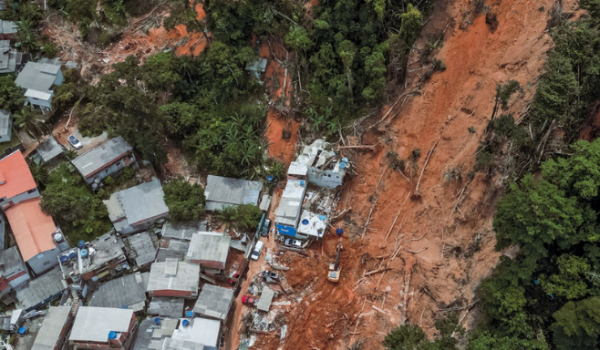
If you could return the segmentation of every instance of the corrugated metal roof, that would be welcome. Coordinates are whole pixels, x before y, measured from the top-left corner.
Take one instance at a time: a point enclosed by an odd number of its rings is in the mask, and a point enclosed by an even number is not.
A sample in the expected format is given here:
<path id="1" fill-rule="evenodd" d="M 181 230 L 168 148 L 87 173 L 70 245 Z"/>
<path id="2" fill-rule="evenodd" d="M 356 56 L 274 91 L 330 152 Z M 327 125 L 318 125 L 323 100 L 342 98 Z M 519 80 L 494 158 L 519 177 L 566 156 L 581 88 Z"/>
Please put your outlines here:
<path id="1" fill-rule="evenodd" d="M 50 93 L 51 88 L 58 74 L 54 73 L 50 73 L 46 63 L 28 62 L 20 73 L 15 81 L 16 85 L 26 89 L 30 89 L 42 92 Z M 59 65 L 57 69 L 61 69 Z M 42 71 L 46 69 L 46 72 Z"/>
<path id="2" fill-rule="evenodd" d="M 176 264 L 176 275 L 172 276 L 173 271 L 168 268 L 173 265 L 173 259 L 166 259 L 168 260 L 165 262 L 151 264 L 151 268 L 147 291 L 167 290 L 188 291 L 197 292 L 199 284 L 200 274 L 200 265 L 175 260 Z"/>
<path id="3" fill-rule="evenodd" d="M 184 306 L 184 299 L 180 298 L 153 297 L 148 307 L 147 313 L 151 315 L 157 315 L 162 317 L 166 317 L 179 318 L 183 316 Z"/>
<path id="4" fill-rule="evenodd" d="M 52 134 L 50 137 L 39 144 L 35 151 L 39 154 L 43 161 L 44 162 L 48 162 L 53 159 L 59 155 L 63 153 L 64 149 L 62 145 L 58 143 L 54 136 Z"/>
<path id="5" fill-rule="evenodd" d="M 4 178 L 5 183 L 0 186 L 0 199 L 4 197 L 9 198 L 36 188 L 36 184 L 21 151 L 17 151 L 0 160 L 0 177 Z"/>
<path id="6" fill-rule="evenodd" d="M 15 22 L 11 21 L 4 20 L 0 20 L 0 33 L 5 34 L 13 34 L 17 33 L 17 27 Z"/>
<path id="7" fill-rule="evenodd" d="M 48 308 L 48 312 L 43 321 L 31 350 L 54 350 L 58 342 L 59 342 L 61 333 L 67 322 L 71 309 L 69 306 L 64 306 L 52 307 Z"/>
<path id="8" fill-rule="evenodd" d="M 26 261 L 43 252 L 54 249 L 55 245 L 52 236 L 56 231 L 56 226 L 51 216 L 43 212 L 40 206 L 41 199 L 37 197 L 19 203 L 9 208 L 5 212 L 23 259 Z"/>
<path id="9" fill-rule="evenodd" d="M 219 262 L 225 264 L 228 255 L 231 238 L 229 235 L 218 232 L 201 232 L 193 235 L 187 255 L 187 259 L 192 260 L 202 260 Z"/>
<path id="10" fill-rule="evenodd" d="M 196 343 L 189 341 L 178 339 L 166 338 L 162 346 L 161 350 L 204 350 L 205 346 L 201 344 Z"/>
<path id="11" fill-rule="evenodd" d="M 202 289 L 194 307 L 194 312 L 202 316 L 224 320 L 227 318 L 234 296 L 234 290 L 220 287 L 209 284 L 205 284 Z"/>
<path id="12" fill-rule="evenodd" d="M 293 180 L 289 179 L 287 183 L 282 195 L 279 205 L 276 211 L 275 223 L 279 223 L 296 227 L 300 216 L 302 204 L 306 190 L 306 182 L 301 180 Z"/>
<path id="13" fill-rule="evenodd" d="M 168 221 L 162 226 L 161 236 L 167 238 L 171 238 L 185 240 L 189 241 L 192 237 L 193 233 L 204 231 L 207 231 L 207 221 L 197 221 L 180 222 L 174 223 L 176 222 Z"/>
<path id="14" fill-rule="evenodd" d="M 257 307 L 257 309 L 263 311 L 268 312 L 270 308 L 271 303 L 274 297 L 274 291 L 267 287 L 264 287 L 264 288 L 261 294 Z"/>
<path id="15" fill-rule="evenodd" d="M 16 246 L 0 251 L 0 275 L 4 275 L 5 271 L 11 271 L 19 267 L 25 268 L 23 260 Z"/>
<path id="16" fill-rule="evenodd" d="M 155 261 L 156 262 L 164 262 L 168 259 L 175 259 L 181 261 L 183 261 L 189 249 L 189 241 L 173 240 L 175 239 L 167 240 L 163 239 L 161 244 L 161 248 L 159 248 Z"/>
<path id="17" fill-rule="evenodd" d="M 161 319 L 160 325 L 156 325 L 151 318 L 146 318 L 140 324 L 135 342 L 133 346 L 133 350 L 163 350 L 163 343 L 164 339 L 171 336 L 176 328 L 178 323 L 178 319 Z"/>
<path id="18" fill-rule="evenodd" d="M 135 261 L 136 265 L 141 266 L 153 262 L 155 259 L 157 250 L 153 242 L 152 238 L 148 232 L 143 232 L 124 238 L 125 247 L 128 252 L 128 258 Z"/>
<path id="19" fill-rule="evenodd" d="M 208 347 L 217 347 L 220 331 L 220 321 L 198 317 L 193 319 L 187 327 L 180 325 L 174 332 L 172 338 L 176 340 L 183 340 L 198 344 L 202 344 Z"/>
<path id="20" fill-rule="evenodd" d="M 142 273 L 136 272 L 136 273 L 120 277 L 102 284 L 97 291 L 94 292 L 90 301 L 90 306 L 100 307 L 125 308 L 131 309 L 135 312 L 142 311 L 145 305 L 146 297 L 146 291 L 149 277 L 149 273 Z"/>
<path id="21" fill-rule="evenodd" d="M 115 221 L 124 214 L 129 225 L 133 225 L 142 222 L 151 218 L 164 216 L 168 214 L 169 210 L 164 201 L 164 194 L 160 182 L 157 178 L 153 178 L 152 181 L 141 184 L 116 193 L 112 194 L 110 199 L 104 202 L 107 206 L 111 220 Z M 120 208 L 115 204 L 120 202 Z"/>
<path id="22" fill-rule="evenodd" d="M 0 136 L 4 136 L 9 134 L 11 130 L 10 125 L 11 117 L 11 113 L 5 110 L 0 109 Z"/>
<path id="23" fill-rule="evenodd" d="M 81 175 L 87 178 L 88 177 L 94 174 L 106 166 L 122 158 L 128 153 L 132 152 L 132 147 L 120 136 L 110 140 L 99 146 L 90 150 L 76 158 L 72 160 L 73 165 L 77 168 Z"/>
<path id="24" fill-rule="evenodd" d="M 207 185 L 205 190 L 206 202 L 206 210 L 211 211 L 221 210 L 225 206 L 231 205 L 250 204 L 257 205 L 259 194 L 262 189 L 263 184 L 260 182 L 209 175 L 207 179 Z"/>
<path id="25" fill-rule="evenodd" d="M 90 307 L 79 307 L 69 339 L 71 341 L 83 341 L 108 342 L 108 336 L 110 331 L 121 332 L 128 332 L 134 310 L 116 308 Z"/>
<path id="26" fill-rule="evenodd" d="M 63 283 L 63 278 L 60 269 L 56 268 L 31 281 L 25 286 L 16 291 L 16 297 L 23 309 L 28 309 L 46 301 L 51 297 L 61 293 L 62 291 L 66 289 L 66 284 Z"/>

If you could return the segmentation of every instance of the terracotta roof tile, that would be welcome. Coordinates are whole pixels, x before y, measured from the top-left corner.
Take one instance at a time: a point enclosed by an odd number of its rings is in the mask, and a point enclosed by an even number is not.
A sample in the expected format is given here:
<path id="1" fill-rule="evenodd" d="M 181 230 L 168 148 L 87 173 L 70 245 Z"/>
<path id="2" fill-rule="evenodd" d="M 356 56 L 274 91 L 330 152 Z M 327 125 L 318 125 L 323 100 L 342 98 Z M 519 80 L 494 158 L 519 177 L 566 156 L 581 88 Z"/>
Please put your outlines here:
<path id="1" fill-rule="evenodd" d="M 40 206 L 40 197 L 21 202 L 6 210 L 5 213 L 15 237 L 19 249 L 24 260 L 27 261 L 42 252 L 54 249 L 55 245 L 52 235 L 56 230 L 56 226 L 51 216 L 43 212 Z"/>
<path id="2" fill-rule="evenodd" d="M 0 198 L 6 197 L 11 198 L 17 195 L 28 191 L 32 189 L 36 188 L 36 184 L 21 151 L 16 151 L 0 161 L 0 172 L 5 180 L 4 184 L 0 185 Z"/>

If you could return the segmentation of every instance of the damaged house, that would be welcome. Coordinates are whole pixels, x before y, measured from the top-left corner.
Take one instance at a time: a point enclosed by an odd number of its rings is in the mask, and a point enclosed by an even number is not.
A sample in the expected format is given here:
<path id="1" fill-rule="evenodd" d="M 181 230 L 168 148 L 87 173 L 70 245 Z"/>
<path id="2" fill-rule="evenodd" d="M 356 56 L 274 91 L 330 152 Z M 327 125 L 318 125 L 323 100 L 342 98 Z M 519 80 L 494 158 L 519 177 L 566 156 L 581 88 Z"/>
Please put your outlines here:
<path id="1" fill-rule="evenodd" d="M 331 189 L 335 189 L 342 185 L 348 163 L 348 159 L 339 157 L 333 152 L 331 144 L 320 139 L 315 141 L 310 145 L 304 146 L 302 152 L 295 161 L 291 163 L 288 172 L 288 178 L 304 180 L 317 186 Z"/>

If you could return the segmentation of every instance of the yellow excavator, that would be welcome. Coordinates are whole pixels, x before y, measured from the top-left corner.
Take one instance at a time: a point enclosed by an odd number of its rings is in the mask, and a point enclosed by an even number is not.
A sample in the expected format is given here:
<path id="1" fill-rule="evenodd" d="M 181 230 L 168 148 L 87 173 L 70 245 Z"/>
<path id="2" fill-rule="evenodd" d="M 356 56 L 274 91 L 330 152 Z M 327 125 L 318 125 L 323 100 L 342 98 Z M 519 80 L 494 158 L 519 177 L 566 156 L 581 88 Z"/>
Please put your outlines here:
<path id="1" fill-rule="evenodd" d="M 335 263 L 330 263 L 329 266 L 329 270 L 328 274 L 327 279 L 332 282 L 339 282 L 340 275 L 341 269 L 339 262 L 340 253 L 342 246 L 340 242 L 337 247 L 337 253 Z"/>

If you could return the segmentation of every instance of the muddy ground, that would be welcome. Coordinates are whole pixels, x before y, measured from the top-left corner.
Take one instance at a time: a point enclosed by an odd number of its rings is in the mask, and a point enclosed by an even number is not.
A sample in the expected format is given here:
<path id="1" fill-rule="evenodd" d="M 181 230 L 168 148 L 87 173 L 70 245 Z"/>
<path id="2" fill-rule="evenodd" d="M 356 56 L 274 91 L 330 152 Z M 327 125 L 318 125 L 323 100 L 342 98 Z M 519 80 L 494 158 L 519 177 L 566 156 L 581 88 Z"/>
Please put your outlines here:
<path id="1" fill-rule="evenodd" d="M 502 253 L 494 252 L 495 238 L 491 223 L 496 201 L 502 193 L 505 180 L 501 175 L 490 178 L 473 171 L 476 153 L 492 111 L 497 85 L 516 79 L 523 89 L 523 93 L 510 99 L 508 111 L 519 121 L 526 111 L 552 43 L 546 29 L 553 0 L 494 0 L 486 2 L 487 13 L 475 13 L 469 0 L 440 0 L 411 54 L 406 82 L 377 117 L 367 120 L 359 139 L 362 144 L 375 146 L 374 151 L 343 151 L 351 160 L 356 174 L 344 184 L 337 211 L 352 208 L 352 212 L 334 225 L 343 228 L 342 279 L 336 285 L 326 280 L 327 265 L 334 257 L 339 238 L 331 234 L 310 247 L 307 257 L 286 251 L 278 259 L 292 269 L 284 274 L 296 293 L 278 300 L 291 300 L 291 305 L 279 308 L 289 329 L 283 342 L 278 332 L 258 336 L 254 349 L 345 349 L 360 342 L 363 349 L 379 349 L 383 338 L 392 329 L 406 322 L 420 325 L 432 337 L 435 333 L 434 322 L 451 310 L 459 312 L 459 320 L 469 329 L 478 321 L 475 291 L 481 279 L 489 275 Z M 62 46 L 62 59 L 80 62 L 85 77 L 92 83 L 114 63 L 132 53 L 142 59 L 171 46 L 179 54 L 198 55 L 207 44 L 202 33 L 188 33 L 182 25 L 168 32 L 152 23 L 166 14 L 166 9 L 160 8 L 137 20 L 125 31 L 122 41 L 101 51 L 81 42 L 76 30 L 59 18 L 51 18 L 44 30 Z M 279 62 L 285 59 L 286 51 L 273 44 L 273 52 L 263 44 L 260 57 L 270 58 L 266 76 L 274 102 L 268 112 L 266 137 L 270 143 L 269 154 L 288 164 L 294 159 L 300 125 L 285 112 L 289 102 L 283 97 L 293 94 L 291 77 L 287 77 L 285 95 L 283 90 L 285 70 Z M 444 62 L 447 70 L 433 73 L 429 79 L 422 78 L 430 68 L 422 54 L 428 43 L 443 40 L 443 46 L 433 51 L 434 57 Z M 181 153 L 175 145 L 170 145 L 167 169 L 170 175 L 195 171 L 183 163 Z M 239 305 L 235 309 L 233 331 L 228 335 L 227 348 L 238 348 L 240 321 L 247 307 Z M 404 173 L 389 168 L 387 155 L 391 150 L 407 163 Z M 264 267 L 264 259 L 250 264 L 249 278 Z M 420 149 L 420 157 L 412 164 L 408 159 L 415 149 Z M 271 218 L 281 192 L 277 189 L 272 203 Z M 574 10 L 570 3 L 564 5 L 566 10 Z M 266 247 L 275 248 L 271 238 Z"/>

